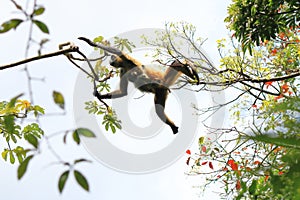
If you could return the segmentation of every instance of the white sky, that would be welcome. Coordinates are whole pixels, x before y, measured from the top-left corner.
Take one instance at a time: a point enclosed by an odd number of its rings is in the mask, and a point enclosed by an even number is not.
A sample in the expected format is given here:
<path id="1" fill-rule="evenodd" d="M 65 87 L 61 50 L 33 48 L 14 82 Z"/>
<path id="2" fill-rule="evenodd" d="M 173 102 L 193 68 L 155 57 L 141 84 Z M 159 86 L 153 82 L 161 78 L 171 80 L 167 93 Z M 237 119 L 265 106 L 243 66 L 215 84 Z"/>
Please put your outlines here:
<path id="1" fill-rule="evenodd" d="M 219 59 L 215 40 L 226 37 L 228 32 L 223 21 L 226 13 L 229 0 L 196 1 L 188 0 L 184 1 L 174 0 L 169 2 L 156 0 L 148 1 L 138 1 L 134 0 L 124 1 L 99 1 L 95 0 L 77 1 L 66 0 L 62 1 L 53 0 L 45 2 L 39 1 L 47 9 L 40 19 L 48 25 L 51 35 L 44 35 L 51 40 L 45 47 L 44 52 L 56 51 L 59 43 L 73 40 L 87 52 L 92 50 L 75 39 L 80 36 L 91 38 L 102 35 L 108 38 L 123 32 L 140 28 L 163 28 L 165 21 L 186 21 L 194 24 L 197 28 L 199 36 L 208 39 L 203 47 L 213 61 L 217 64 Z M 16 166 L 12 167 L 9 163 L 0 161 L 0 183 L 1 199 L 45 199 L 49 200 L 58 199 L 91 200 L 96 199 L 115 200 L 124 199 L 137 200 L 141 199 L 148 200 L 167 200 L 198 199 L 195 194 L 196 190 L 191 190 L 190 178 L 184 177 L 185 166 L 185 157 L 167 169 L 152 174 L 142 175 L 133 175 L 120 173 L 107 168 L 95 161 L 91 164 L 83 164 L 78 167 L 90 181 L 91 192 L 87 193 L 77 186 L 73 177 L 70 178 L 62 195 L 58 194 L 57 181 L 59 176 L 65 169 L 58 165 L 48 165 L 55 160 L 44 145 L 43 153 L 35 158 L 29 166 L 29 171 L 21 181 L 17 181 L 16 174 Z M 37 77 L 46 77 L 46 83 L 34 82 L 34 95 L 36 102 L 47 105 L 47 109 L 58 112 L 61 111 L 52 104 L 52 90 L 60 90 L 66 98 L 67 113 L 72 114 L 72 99 L 75 79 L 78 72 L 63 56 L 30 64 L 32 76 Z M 22 24 L 17 30 L 0 35 L 0 65 L 19 60 L 24 57 L 25 45 L 27 38 L 28 26 Z M 1 100 L 7 100 L 22 92 L 26 92 L 26 77 L 18 68 L 13 70 L 1 71 L 0 76 L 0 82 Z M 42 126 L 49 133 L 74 127 L 72 115 L 58 117 L 49 117 L 42 121 Z M 61 136 L 53 142 L 55 148 L 70 160 L 80 157 L 86 157 L 92 159 L 83 147 L 73 146 L 70 137 L 67 148 L 61 144 Z M 0 23 L 16 15 L 11 12 L 15 7 L 7 0 L 0 0 Z M 210 198 L 219 199 L 210 192 L 204 199 Z M 6 144 L 0 141 L 1 148 Z M 34 33 L 40 33 L 36 29 Z"/>

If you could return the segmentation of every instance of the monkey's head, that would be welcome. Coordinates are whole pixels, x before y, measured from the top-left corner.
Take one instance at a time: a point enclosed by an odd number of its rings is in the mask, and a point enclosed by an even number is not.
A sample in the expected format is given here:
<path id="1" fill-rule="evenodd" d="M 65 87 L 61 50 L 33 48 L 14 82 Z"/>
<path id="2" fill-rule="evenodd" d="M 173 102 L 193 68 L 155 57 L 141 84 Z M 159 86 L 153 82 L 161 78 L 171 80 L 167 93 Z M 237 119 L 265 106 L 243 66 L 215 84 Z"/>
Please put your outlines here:
<path id="1" fill-rule="evenodd" d="M 111 55 L 110 65 L 116 68 L 121 68 L 128 69 L 126 70 L 132 69 L 139 66 L 142 66 L 142 64 L 133 58 L 126 54 L 124 54 L 119 56 L 117 55 Z"/>
<path id="2" fill-rule="evenodd" d="M 110 64 L 112 66 L 116 68 L 118 68 L 123 67 L 121 65 L 123 61 L 122 60 L 119 56 L 113 55 L 111 55 Z"/>

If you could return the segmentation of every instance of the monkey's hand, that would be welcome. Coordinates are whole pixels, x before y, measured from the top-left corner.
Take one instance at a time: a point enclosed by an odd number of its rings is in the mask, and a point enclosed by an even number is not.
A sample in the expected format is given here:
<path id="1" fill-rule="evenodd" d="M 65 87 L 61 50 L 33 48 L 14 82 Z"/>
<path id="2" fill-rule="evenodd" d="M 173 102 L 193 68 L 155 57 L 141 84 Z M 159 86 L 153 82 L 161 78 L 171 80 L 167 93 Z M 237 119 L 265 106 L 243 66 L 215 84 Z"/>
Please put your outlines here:
<path id="1" fill-rule="evenodd" d="M 102 102 L 103 99 L 111 99 L 118 98 L 124 96 L 128 95 L 127 94 L 127 92 L 122 92 L 121 90 L 117 90 L 106 94 L 100 94 L 95 87 L 93 94 L 96 97 Z"/>
<path id="2" fill-rule="evenodd" d="M 198 74 L 195 69 L 191 67 L 192 72 L 195 78 L 196 84 L 199 85 L 200 84 L 200 80 Z"/>
<path id="3" fill-rule="evenodd" d="M 188 76 L 194 80 L 193 83 L 196 83 L 198 85 L 200 84 L 200 80 L 194 64 L 188 61 L 186 61 L 186 65 L 184 65 L 187 69 L 188 67 L 188 69 L 190 76 Z"/>
<path id="4" fill-rule="evenodd" d="M 100 97 L 99 91 L 98 93 L 97 88 L 94 88 L 93 95 L 98 98 L 99 95 Z"/>
<path id="5" fill-rule="evenodd" d="M 102 101 L 102 99 L 107 99 L 108 97 L 107 96 L 109 95 L 101 95 L 97 90 L 97 88 L 95 88 L 93 94 L 94 96 L 98 98 L 98 100 Z"/>

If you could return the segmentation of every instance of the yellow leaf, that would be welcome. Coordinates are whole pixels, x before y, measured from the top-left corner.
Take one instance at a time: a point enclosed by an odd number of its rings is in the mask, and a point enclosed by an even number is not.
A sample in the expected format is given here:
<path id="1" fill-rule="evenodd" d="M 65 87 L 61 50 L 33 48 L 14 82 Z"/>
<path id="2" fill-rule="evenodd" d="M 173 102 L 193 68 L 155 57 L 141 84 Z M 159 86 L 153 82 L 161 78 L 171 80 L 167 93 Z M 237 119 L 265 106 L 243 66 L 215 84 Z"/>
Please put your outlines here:
<path id="1" fill-rule="evenodd" d="M 29 108 L 31 105 L 29 101 L 25 100 L 17 100 L 16 109 L 24 110 Z"/>

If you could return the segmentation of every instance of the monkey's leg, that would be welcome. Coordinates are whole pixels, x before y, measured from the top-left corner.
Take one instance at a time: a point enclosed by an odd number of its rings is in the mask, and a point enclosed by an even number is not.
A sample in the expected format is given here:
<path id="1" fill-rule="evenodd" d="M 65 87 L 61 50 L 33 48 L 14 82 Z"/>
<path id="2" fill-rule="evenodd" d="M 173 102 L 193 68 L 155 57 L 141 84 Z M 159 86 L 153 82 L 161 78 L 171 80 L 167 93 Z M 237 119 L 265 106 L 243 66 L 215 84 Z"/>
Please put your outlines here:
<path id="1" fill-rule="evenodd" d="M 173 134 L 179 133 L 178 132 L 178 127 L 173 123 L 175 122 L 171 121 L 165 113 L 165 104 L 168 94 L 168 89 L 162 88 L 157 88 L 156 87 L 154 100 L 155 104 L 155 109 L 157 114 L 161 120 L 171 127 Z"/>
<path id="2" fill-rule="evenodd" d="M 174 82 L 176 81 L 180 74 L 180 72 L 186 75 L 192 79 L 197 81 L 198 84 L 200 82 L 199 77 L 196 71 L 191 67 L 186 64 L 183 64 L 178 61 L 174 61 L 167 70 L 165 74 L 165 80 L 169 80 L 173 78 L 171 77 L 175 77 L 175 80 L 172 81 Z M 178 73 L 179 75 L 177 75 Z M 177 71 L 177 74 L 176 73 Z"/>

